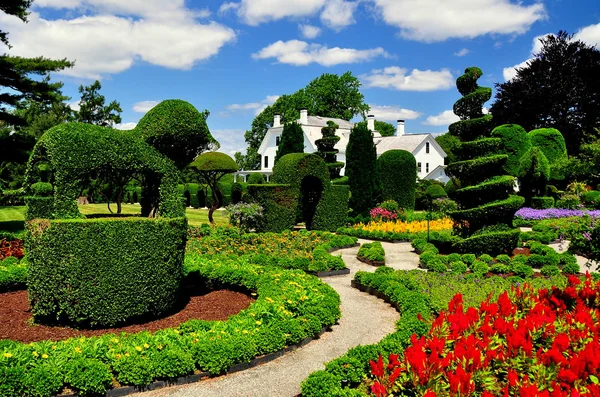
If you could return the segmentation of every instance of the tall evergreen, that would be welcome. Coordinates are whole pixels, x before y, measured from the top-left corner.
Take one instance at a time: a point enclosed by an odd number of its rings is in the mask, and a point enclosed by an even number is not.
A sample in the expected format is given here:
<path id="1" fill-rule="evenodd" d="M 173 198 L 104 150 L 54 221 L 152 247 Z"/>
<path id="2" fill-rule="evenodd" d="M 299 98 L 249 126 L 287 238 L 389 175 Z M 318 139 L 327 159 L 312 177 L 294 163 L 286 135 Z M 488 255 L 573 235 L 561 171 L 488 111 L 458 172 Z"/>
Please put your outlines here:
<path id="1" fill-rule="evenodd" d="M 316 146 L 317 144 L 318 155 L 322 157 L 326 164 L 329 170 L 331 180 L 339 178 L 341 168 L 343 168 L 344 164 L 343 162 L 337 162 L 336 155 L 340 151 L 334 148 L 341 138 L 335 134 L 339 126 L 335 123 L 331 121 L 327 121 L 327 126 L 322 128 L 322 138 L 315 141 Z"/>
<path id="2" fill-rule="evenodd" d="M 477 81 L 482 75 L 482 71 L 475 67 L 465 69 L 465 74 L 457 78 L 457 87 L 462 96 L 454 105 L 454 112 L 461 120 L 449 126 L 449 133 L 459 138 L 461 142 L 455 152 L 457 161 L 447 166 L 446 173 L 458 180 L 461 188 L 456 191 L 455 197 L 460 209 L 449 213 L 455 223 L 455 233 L 467 238 L 458 244 L 459 249 L 466 252 L 481 253 L 485 252 L 498 253 L 512 251 L 518 239 L 518 232 L 510 229 L 514 214 L 523 204 L 524 198 L 513 195 L 514 177 L 504 174 L 503 170 L 508 158 L 507 154 L 499 154 L 502 142 L 500 138 L 491 138 L 491 115 L 484 115 L 482 108 L 484 103 L 492 97 L 491 88 L 478 86 Z"/>
<path id="3" fill-rule="evenodd" d="M 282 157 L 287 154 L 294 153 L 304 153 L 304 133 L 301 126 L 296 122 L 292 122 L 284 125 L 283 130 L 281 136 L 280 143 L 277 150 L 275 158 L 275 164 Z"/>
<path id="4" fill-rule="evenodd" d="M 380 193 L 380 187 L 379 176 L 377 170 L 377 157 L 376 150 L 371 131 L 367 127 L 366 123 L 357 123 L 351 131 L 348 144 L 346 150 L 346 164 L 345 175 L 348 176 L 351 196 L 350 201 L 350 206 L 355 214 L 365 214 L 377 204 Z"/>

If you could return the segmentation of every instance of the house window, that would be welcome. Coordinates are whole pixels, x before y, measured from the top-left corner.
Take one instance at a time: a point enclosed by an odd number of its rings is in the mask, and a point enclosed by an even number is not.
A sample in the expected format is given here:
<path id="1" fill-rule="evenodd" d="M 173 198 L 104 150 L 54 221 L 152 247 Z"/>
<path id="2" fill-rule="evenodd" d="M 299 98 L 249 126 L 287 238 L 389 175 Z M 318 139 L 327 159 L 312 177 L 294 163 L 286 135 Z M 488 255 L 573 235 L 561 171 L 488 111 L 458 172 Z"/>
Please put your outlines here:
<path id="1" fill-rule="evenodd" d="M 277 136 L 276 139 L 276 146 L 279 146 L 280 142 L 280 136 Z"/>
<path id="2" fill-rule="evenodd" d="M 430 152 L 430 143 L 428 142 L 427 141 L 425 146 L 426 150 L 426 153 L 429 154 Z"/>
<path id="3" fill-rule="evenodd" d="M 421 173 L 422 171 L 422 166 L 420 162 L 418 162 L 417 165 L 418 173 Z"/>
<path id="4" fill-rule="evenodd" d="M 268 168 L 269 167 L 268 156 L 265 156 L 264 159 L 264 168 Z"/>
<path id="5" fill-rule="evenodd" d="M 425 172 L 428 173 L 429 173 L 429 163 L 426 163 L 426 167 Z"/>

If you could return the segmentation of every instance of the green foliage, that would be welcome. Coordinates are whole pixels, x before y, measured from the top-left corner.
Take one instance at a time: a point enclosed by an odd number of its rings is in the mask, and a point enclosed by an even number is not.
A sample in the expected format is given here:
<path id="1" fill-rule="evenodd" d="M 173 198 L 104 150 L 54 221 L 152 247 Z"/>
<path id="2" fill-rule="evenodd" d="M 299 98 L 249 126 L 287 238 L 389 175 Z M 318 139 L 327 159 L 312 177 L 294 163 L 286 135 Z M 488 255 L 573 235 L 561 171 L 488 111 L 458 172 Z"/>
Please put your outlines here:
<path id="1" fill-rule="evenodd" d="M 447 197 L 447 193 L 441 185 L 433 184 L 428 187 L 425 192 L 426 196 L 432 201 L 436 199 L 443 198 Z"/>
<path id="2" fill-rule="evenodd" d="M 105 97 L 99 93 L 101 89 L 101 83 L 97 80 L 89 86 L 79 85 L 79 91 L 81 98 L 79 103 L 80 109 L 76 112 L 76 121 L 83 123 L 92 124 L 107 127 L 111 127 L 122 122 L 120 114 L 122 110 L 118 101 L 113 100 L 107 105 L 105 105 Z"/>
<path id="3" fill-rule="evenodd" d="M 528 135 L 532 146 L 537 147 L 542 151 L 547 159 L 552 172 L 552 179 L 562 179 L 565 178 L 554 170 L 555 166 L 567 159 L 567 150 L 565 140 L 562 134 L 557 130 L 553 128 L 541 128 L 529 132 Z"/>
<path id="4" fill-rule="evenodd" d="M 238 227 L 248 233 L 251 229 L 259 230 L 264 221 L 263 216 L 263 208 L 257 203 L 239 203 L 228 206 L 225 210 L 229 217 L 229 221 L 232 226 Z"/>
<path id="5" fill-rule="evenodd" d="M 254 200 L 261 205 L 264 211 L 264 221 L 260 226 L 259 232 L 280 232 L 284 230 L 289 230 L 294 226 L 296 218 L 296 210 L 298 197 L 295 191 L 291 186 L 282 184 L 270 184 L 268 185 L 248 185 L 248 194 Z"/>
<path id="6" fill-rule="evenodd" d="M 51 197 L 44 197 L 27 196 L 25 199 L 25 203 L 27 207 L 25 217 L 26 220 L 31 220 L 37 218 L 51 218 L 54 205 L 54 199 Z"/>
<path id="7" fill-rule="evenodd" d="M 164 314 L 173 308 L 179 296 L 182 263 L 187 231 L 186 219 L 130 219 L 123 220 L 37 220 L 28 225 L 29 235 L 26 244 L 29 263 L 28 288 L 33 314 L 38 321 L 65 322 L 78 325 L 112 326 L 139 316 Z"/>
<path id="8" fill-rule="evenodd" d="M 550 168 L 548 160 L 542 150 L 538 147 L 534 146 L 523 155 L 520 162 L 519 181 L 520 187 L 520 191 L 526 198 L 526 203 L 530 202 L 532 197 L 537 197 L 541 196 L 545 193 L 547 184 L 550 179 Z"/>
<path id="9" fill-rule="evenodd" d="M 460 253 L 472 253 L 479 255 L 486 253 L 493 255 L 498 255 L 512 252 L 513 248 L 516 247 L 519 240 L 519 230 L 510 230 L 506 231 L 490 232 L 479 235 L 473 235 L 454 244 L 454 246 Z"/>
<path id="10" fill-rule="evenodd" d="M 182 170 L 201 153 L 212 148 L 218 148 L 219 146 L 210 133 L 206 121 L 209 111 L 200 112 L 190 103 L 180 100 L 164 100 L 145 114 L 131 133 L 155 148 L 161 153 L 174 162 L 178 169 Z"/>
<path id="11" fill-rule="evenodd" d="M 381 136 L 384 137 L 394 136 L 397 132 L 397 128 L 392 124 L 383 121 L 377 120 L 375 120 L 375 130 L 380 133 Z"/>
<path id="12" fill-rule="evenodd" d="M 319 156 L 321 156 L 327 165 L 330 171 L 330 179 L 338 179 L 340 171 L 344 164 L 345 163 L 336 162 L 336 155 L 339 151 L 333 147 L 342 139 L 334 133 L 340 127 L 332 121 L 328 121 L 327 126 L 322 128 L 322 138 L 315 141 Z"/>
<path id="13" fill-rule="evenodd" d="M 111 384 L 112 378 L 112 374 L 109 367 L 101 361 L 96 359 L 80 358 L 75 360 L 68 362 L 66 367 L 65 382 L 71 388 L 76 391 L 81 395 L 97 395 L 104 394 Z"/>
<path id="14" fill-rule="evenodd" d="M 531 207 L 537 209 L 545 209 L 552 208 L 554 205 L 555 201 L 553 197 L 532 197 L 531 200 Z"/>
<path id="15" fill-rule="evenodd" d="M 379 176 L 377 170 L 377 158 L 376 149 L 372 138 L 372 134 L 368 129 L 365 123 L 357 123 L 351 131 L 348 144 L 346 150 L 346 163 L 345 174 L 349 179 L 350 192 L 351 196 L 350 201 L 350 208 L 357 214 L 363 214 L 368 212 L 377 203 L 380 190 Z"/>
<path id="16" fill-rule="evenodd" d="M 248 177 L 247 182 L 249 184 L 262 184 L 266 183 L 263 174 L 256 172 L 254 173 L 250 173 Z"/>
<path id="17" fill-rule="evenodd" d="M 413 210 L 415 207 L 415 194 L 417 175 L 417 169 L 415 157 L 410 152 L 403 150 L 391 150 L 382 154 L 377 160 L 377 168 L 382 185 L 382 196 L 383 200 L 393 200 L 397 202 L 400 207 L 406 210 Z"/>
<path id="18" fill-rule="evenodd" d="M 281 140 L 276 153 L 274 164 L 276 164 L 285 155 L 293 153 L 303 153 L 305 148 L 304 141 L 304 133 L 301 125 L 294 121 L 290 123 L 285 124 L 281 136 Z"/>
<path id="19" fill-rule="evenodd" d="M 501 153 L 509 156 L 504 167 L 506 174 L 516 177 L 519 175 L 521 157 L 530 149 L 532 144 L 524 128 L 516 124 L 506 124 L 494 128 L 490 136 L 498 138 L 502 139 L 501 146 Z"/>
<path id="20" fill-rule="evenodd" d="M 455 150 L 457 149 L 460 144 L 460 139 L 457 137 L 448 133 L 444 133 L 446 134 L 439 135 L 435 137 L 436 142 L 437 142 L 447 155 L 445 162 L 446 164 L 450 164 L 456 160 Z"/>
<path id="21" fill-rule="evenodd" d="M 60 390 L 62 383 L 62 378 L 60 375 L 58 368 L 50 364 L 42 364 L 27 370 L 27 371 L 23 380 L 23 388 L 25 392 L 25 396 L 36 397 L 51 397 L 56 395 Z"/>
<path id="22" fill-rule="evenodd" d="M 385 262 L 385 251 L 381 243 L 376 241 L 371 243 L 362 244 L 359 249 L 357 256 L 360 260 L 360 258 L 370 261 Z"/>
<path id="23" fill-rule="evenodd" d="M 449 176 L 460 179 L 462 186 L 466 187 L 469 185 L 476 185 L 485 181 L 489 178 L 495 176 L 498 170 L 503 168 L 507 160 L 507 155 L 499 154 L 490 156 L 477 158 L 468 160 L 457 161 L 447 166 L 446 171 Z"/>
<path id="24" fill-rule="evenodd" d="M 566 195 L 562 195 L 558 201 L 556 201 L 556 206 L 557 208 L 568 209 L 578 209 L 579 206 L 581 202 L 580 199 L 577 195 L 571 194 L 564 194 Z"/>
<path id="25" fill-rule="evenodd" d="M 549 277 L 559 275 L 561 272 L 560 268 L 556 265 L 547 265 L 543 267 L 542 267 L 540 271 L 543 276 Z"/>
<path id="26" fill-rule="evenodd" d="M 333 232 L 345 224 L 346 218 L 348 211 L 348 205 L 350 193 L 349 187 L 344 185 L 332 185 L 330 188 L 325 190 L 322 200 L 317 207 L 315 215 L 311 226 L 313 230 L 321 230 Z"/>

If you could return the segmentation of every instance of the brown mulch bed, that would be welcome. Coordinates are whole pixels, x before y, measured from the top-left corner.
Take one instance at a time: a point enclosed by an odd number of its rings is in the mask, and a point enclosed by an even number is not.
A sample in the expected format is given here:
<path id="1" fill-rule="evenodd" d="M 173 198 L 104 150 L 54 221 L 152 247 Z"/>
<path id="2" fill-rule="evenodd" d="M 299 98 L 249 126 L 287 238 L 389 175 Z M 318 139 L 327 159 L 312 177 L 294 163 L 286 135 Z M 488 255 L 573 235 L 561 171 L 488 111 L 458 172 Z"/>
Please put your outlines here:
<path id="1" fill-rule="evenodd" d="M 134 324 L 117 328 L 86 330 L 79 330 L 63 327 L 39 325 L 32 325 L 32 318 L 29 305 L 27 291 L 11 292 L 0 294 L 0 340 L 9 339 L 26 343 L 47 340 L 57 341 L 73 337 L 90 336 L 96 336 L 108 333 L 118 333 L 123 332 L 134 333 L 146 330 L 152 332 L 162 329 L 175 327 L 189 320 L 194 319 L 213 321 L 218 320 L 225 320 L 229 317 L 249 307 L 254 300 L 250 297 L 242 293 L 225 290 L 219 290 L 210 292 L 197 296 L 190 296 L 189 301 L 185 307 L 173 315 L 144 323 Z"/>

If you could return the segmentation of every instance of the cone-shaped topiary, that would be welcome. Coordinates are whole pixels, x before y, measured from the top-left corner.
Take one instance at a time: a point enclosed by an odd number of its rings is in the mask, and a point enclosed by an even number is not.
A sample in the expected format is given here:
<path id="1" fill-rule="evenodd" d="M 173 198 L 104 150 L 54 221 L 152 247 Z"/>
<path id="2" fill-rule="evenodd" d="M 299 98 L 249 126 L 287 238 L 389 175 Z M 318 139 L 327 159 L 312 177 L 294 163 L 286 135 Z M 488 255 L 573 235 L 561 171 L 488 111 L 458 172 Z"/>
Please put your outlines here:
<path id="1" fill-rule="evenodd" d="M 459 206 L 459 210 L 449 212 L 455 223 L 455 233 L 467 238 L 455 245 L 461 251 L 475 253 L 485 247 L 493 254 L 511 251 L 518 239 L 518 231 L 509 230 L 515 212 L 523 205 L 524 198 L 511 195 L 514 178 L 503 175 L 503 169 L 507 163 L 508 155 L 500 153 L 501 139 L 491 137 L 491 115 L 484 115 L 482 109 L 484 103 L 491 98 L 491 88 L 479 87 L 477 81 L 482 75 L 482 71 L 475 67 L 465 69 L 465 74 L 457 78 L 457 89 L 464 96 L 455 103 L 454 110 L 461 120 L 450 126 L 450 133 L 461 139 L 461 144 L 457 153 L 457 161 L 446 167 L 447 174 L 459 180 L 461 188 L 456 191 L 455 196 Z"/>
<path id="2" fill-rule="evenodd" d="M 351 193 L 350 206 L 355 214 L 366 214 L 377 204 L 381 187 L 376 167 L 377 165 L 377 156 L 372 134 L 365 123 L 357 123 L 352 129 L 349 137 L 349 141 L 346 150 L 346 166 L 345 173 L 348 178 Z"/>
<path id="3" fill-rule="evenodd" d="M 416 160 L 413 154 L 404 150 L 391 150 L 382 154 L 377 161 L 377 166 L 382 186 L 382 200 L 395 200 L 403 210 L 413 210 L 415 206 L 415 197 L 417 174 L 417 167 Z"/>
<path id="4" fill-rule="evenodd" d="M 304 133 L 301 125 L 296 122 L 292 122 L 284 125 L 279 146 L 276 153 L 274 163 L 277 163 L 280 158 L 291 153 L 303 153 L 305 148 L 304 141 Z"/>

